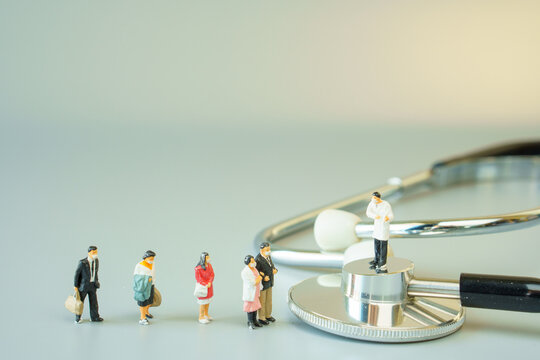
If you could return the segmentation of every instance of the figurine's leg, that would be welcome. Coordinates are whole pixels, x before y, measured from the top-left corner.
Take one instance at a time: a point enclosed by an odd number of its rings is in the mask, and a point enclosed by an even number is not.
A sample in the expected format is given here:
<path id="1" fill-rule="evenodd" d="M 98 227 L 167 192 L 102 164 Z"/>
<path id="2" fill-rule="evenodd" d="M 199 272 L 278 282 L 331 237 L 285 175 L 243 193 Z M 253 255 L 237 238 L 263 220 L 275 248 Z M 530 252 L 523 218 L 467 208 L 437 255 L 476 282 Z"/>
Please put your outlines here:
<path id="1" fill-rule="evenodd" d="M 368 263 L 372 266 L 376 265 L 378 261 L 377 259 L 378 249 L 378 244 L 377 239 L 373 238 L 374 252 L 374 259 Z"/>
<path id="2" fill-rule="evenodd" d="M 208 318 L 209 316 L 208 312 L 209 310 L 209 304 L 206 304 L 205 307 L 205 317 Z"/>
<path id="3" fill-rule="evenodd" d="M 373 261 L 370 262 L 370 268 L 373 269 L 378 265 L 380 261 L 381 251 L 381 241 L 375 238 L 373 238 L 374 244 L 374 248 L 375 256 L 373 260 Z"/>
<path id="4" fill-rule="evenodd" d="M 268 289 L 264 290 L 263 289 L 260 293 L 260 297 L 259 299 L 261 304 L 261 308 L 258 311 L 258 316 L 259 318 L 263 323 L 264 324 L 266 317 L 265 308 L 266 304 L 266 300 L 267 294 Z"/>
<path id="5" fill-rule="evenodd" d="M 202 320 L 204 317 L 205 312 L 204 309 L 205 305 L 200 305 L 199 314 L 199 320 Z"/>
<path id="6" fill-rule="evenodd" d="M 145 320 L 146 318 L 145 307 L 141 306 L 139 307 L 140 309 L 140 320 Z"/>
<path id="7" fill-rule="evenodd" d="M 379 263 L 381 267 L 382 266 L 386 265 L 387 261 L 387 249 L 388 241 L 380 241 L 381 244 L 380 259 Z"/>
<path id="8" fill-rule="evenodd" d="M 266 320 L 270 318 L 271 318 L 272 308 L 272 287 L 271 287 L 267 289 L 265 309 L 265 318 Z"/>
<path id="9" fill-rule="evenodd" d="M 87 294 L 88 293 L 79 291 L 80 301 L 84 303 Z M 75 321 L 78 322 L 82 319 L 81 318 L 82 314 L 80 315 L 75 315 Z M 84 310 L 84 307 L 83 308 Z"/>
<path id="10" fill-rule="evenodd" d="M 99 314 L 99 309 L 96 291 L 95 290 L 93 291 L 89 291 L 88 294 L 90 310 L 91 321 L 98 321 L 100 317 Z"/>
<path id="11" fill-rule="evenodd" d="M 247 322 L 248 328 L 249 328 L 253 330 L 255 329 L 255 317 L 256 311 L 252 312 L 248 312 L 247 314 L 248 320 L 248 324 Z"/>
<path id="12" fill-rule="evenodd" d="M 253 316 L 253 320 L 255 327 L 262 327 L 263 325 L 258 321 L 257 316 L 257 310 L 252 312 Z"/>

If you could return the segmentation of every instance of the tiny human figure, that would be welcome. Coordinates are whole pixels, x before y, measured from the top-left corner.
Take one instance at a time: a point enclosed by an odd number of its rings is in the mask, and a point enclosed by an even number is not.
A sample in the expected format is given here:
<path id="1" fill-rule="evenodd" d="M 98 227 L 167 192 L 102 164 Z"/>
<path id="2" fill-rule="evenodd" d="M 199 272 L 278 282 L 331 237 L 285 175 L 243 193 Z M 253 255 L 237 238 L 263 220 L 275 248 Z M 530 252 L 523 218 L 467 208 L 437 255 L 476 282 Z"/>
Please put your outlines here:
<path id="1" fill-rule="evenodd" d="M 263 242 L 260 246 L 260 253 L 256 256 L 255 260 L 257 264 L 256 267 L 263 279 L 262 282 L 263 288 L 260 293 L 260 299 L 261 307 L 258 311 L 259 319 L 260 324 L 267 325 L 271 322 L 276 322 L 275 318 L 271 316 L 272 310 L 272 288 L 274 284 L 274 275 L 278 272 L 274 265 L 270 256 L 271 252 L 270 245 L 268 242 Z"/>
<path id="2" fill-rule="evenodd" d="M 370 268 L 382 272 L 387 271 L 387 249 L 390 232 L 389 231 L 389 224 L 395 218 L 390 204 L 386 201 L 382 200 L 379 192 L 372 192 L 372 199 L 367 209 L 366 214 L 369 218 L 374 219 L 374 229 L 373 234 L 374 242 L 375 258 L 370 263 Z"/>
<path id="3" fill-rule="evenodd" d="M 90 316 L 92 322 L 99 322 L 103 321 L 99 314 L 99 308 L 97 298 L 97 291 L 100 287 L 98 276 L 99 264 L 97 246 L 89 246 L 87 256 L 79 261 L 74 278 L 74 290 L 79 292 L 81 301 L 83 302 L 88 294 L 90 306 Z M 76 315 L 75 319 L 75 323 L 82 323 L 81 315 Z"/>
<path id="4" fill-rule="evenodd" d="M 153 266 L 156 253 L 150 250 L 147 250 L 142 257 L 143 260 L 136 265 L 134 271 L 133 285 L 134 295 L 134 299 L 136 300 L 140 310 L 140 316 L 139 325 L 149 325 L 148 319 L 152 319 L 154 317 L 149 312 L 149 308 L 154 299 L 154 266 Z"/>
<path id="5" fill-rule="evenodd" d="M 248 323 L 247 321 L 248 328 L 253 330 L 256 327 L 263 327 L 257 320 L 257 312 L 261 307 L 260 298 L 259 300 L 260 294 L 262 277 L 258 272 L 256 268 L 256 262 L 253 256 L 247 255 L 244 259 L 244 264 L 246 265 L 241 272 L 241 276 L 243 281 L 243 296 L 242 298 L 244 302 L 243 311 L 247 313 Z"/>
<path id="6" fill-rule="evenodd" d="M 195 268 L 195 274 L 196 282 L 201 285 L 207 287 L 207 292 L 206 296 L 202 297 L 198 297 L 198 304 L 200 305 L 199 314 L 199 323 L 206 324 L 210 322 L 213 318 L 208 314 L 209 306 L 213 296 L 213 290 L 214 272 L 211 264 L 210 263 L 210 255 L 206 252 L 201 252 L 200 259 Z"/>

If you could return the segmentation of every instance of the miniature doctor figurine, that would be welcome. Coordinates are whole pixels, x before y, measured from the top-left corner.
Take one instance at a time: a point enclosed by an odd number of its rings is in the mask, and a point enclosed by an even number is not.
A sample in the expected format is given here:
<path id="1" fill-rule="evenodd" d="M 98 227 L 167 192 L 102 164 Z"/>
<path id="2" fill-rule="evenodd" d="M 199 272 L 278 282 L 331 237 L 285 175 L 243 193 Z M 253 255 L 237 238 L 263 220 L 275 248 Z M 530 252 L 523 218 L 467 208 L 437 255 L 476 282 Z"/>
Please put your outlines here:
<path id="1" fill-rule="evenodd" d="M 263 288 L 260 294 L 260 299 L 261 307 L 258 312 L 259 318 L 259 322 L 264 325 L 268 325 L 270 321 L 275 323 L 276 319 L 271 316 L 272 310 L 272 288 L 274 284 L 274 275 L 278 272 L 274 265 L 270 256 L 271 251 L 269 242 L 263 242 L 260 246 L 260 253 L 256 256 L 255 260 L 257 264 L 256 267 L 263 279 L 262 282 Z"/>
<path id="2" fill-rule="evenodd" d="M 213 318 L 209 316 L 208 312 L 210 303 L 213 296 L 213 290 L 214 272 L 212 267 L 210 263 L 210 257 L 208 253 L 202 251 L 200 259 L 195 268 L 195 274 L 196 282 L 201 285 L 206 287 L 207 291 L 206 296 L 198 297 L 198 303 L 200 306 L 199 318 L 199 322 L 205 324 L 209 323 Z"/>
<path id="3" fill-rule="evenodd" d="M 263 327 L 257 320 L 257 310 L 261 309 L 260 296 L 260 291 L 262 287 L 261 281 L 262 277 L 258 272 L 256 268 L 256 262 L 252 255 L 247 255 L 244 260 L 245 266 L 241 273 L 241 275 L 243 282 L 243 296 L 242 298 L 244 302 L 243 311 L 247 313 L 248 322 L 247 324 L 249 328 L 253 330 L 256 327 Z"/>
<path id="4" fill-rule="evenodd" d="M 133 282 L 134 298 L 137 302 L 140 308 L 140 316 L 139 325 L 149 325 L 148 319 L 154 318 L 149 312 L 149 308 L 154 299 L 154 260 L 156 253 L 148 249 L 143 256 L 143 261 L 140 262 L 135 266 Z"/>
<path id="5" fill-rule="evenodd" d="M 389 224 L 395 218 L 390 204 L 386 201 L 382 200 L 379 192 L 374 192 L 372 195 L 372 199 L 367 209 L 366 214 L 369 218 L 374 219 L 374 229 L 373 233 L 375 256 L 374 260 L 370 262 L 371 268 L 382 272 L 387 271 L 386 261 L 387 263 L 387 249 L 389 237 Z"/>
<path id="6" fill-rule="evenodd" d="M 97 246 L 89 246 L 88 251 L 88 256 L 80 260 L 74 277 L 74 290 L 79 292 L 81 301 L 83 302 L 88 294 L 90 306 L 90 311 L 91 321 L 95 322 L 99 322 L 103 321 L 98 312 L 99 308 L 97 298 L 97 289 L 99 289 L 100 285 L 98 277 L 99 264 Z M 76 315 L 75 323 L 81 323 L 81 315 Z"/>

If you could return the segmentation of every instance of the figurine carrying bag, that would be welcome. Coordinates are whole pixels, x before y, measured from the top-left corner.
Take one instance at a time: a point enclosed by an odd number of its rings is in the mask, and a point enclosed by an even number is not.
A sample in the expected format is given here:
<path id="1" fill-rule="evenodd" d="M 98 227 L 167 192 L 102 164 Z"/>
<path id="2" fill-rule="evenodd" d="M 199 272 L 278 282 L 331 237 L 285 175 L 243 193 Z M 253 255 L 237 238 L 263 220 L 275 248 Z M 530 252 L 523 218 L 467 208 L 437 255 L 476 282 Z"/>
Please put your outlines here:
<path id="1" fill-rule="evenodd" d="M 66 309 L 73 313 L 77 315 L 82 315 L 83 311 L 83 303 L 80 299 L 80 295 L 78 290 L 76 290 L 74 294 L 69 296 L 68 297 L 65 302 L 65 305 Z"/>
<path id="2" fill-rule="evenodd" d="M 203 298 L 207 296 L 208 294 L 208 288 L 205 286 L 199 283 L 196 283 L 194 292 L 194 296 L 198 298 Z"/>

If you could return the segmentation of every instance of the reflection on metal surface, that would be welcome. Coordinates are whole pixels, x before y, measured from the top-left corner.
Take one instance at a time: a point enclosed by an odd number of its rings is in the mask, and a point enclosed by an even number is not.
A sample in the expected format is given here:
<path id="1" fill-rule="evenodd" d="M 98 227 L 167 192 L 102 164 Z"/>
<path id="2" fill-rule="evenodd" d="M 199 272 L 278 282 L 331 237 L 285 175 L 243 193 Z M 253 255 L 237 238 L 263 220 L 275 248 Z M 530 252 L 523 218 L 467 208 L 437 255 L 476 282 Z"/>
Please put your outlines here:
<path id="1" fill-rule="evenodd" d="M 394 257 L 388 259 L 388 273 L 378 273 L 374 270 L 369 269 L 369 259 L 355 261 L 345 266 L 342 273 L 322 275 L 305 280 L 290 289 L 288 301 L 291 311 L 298 317 L 307 323 L 317 328 L 331 333 L 356 339 L 381 342 L 411 342 L 435 339 L 452 333 L 462 326 L 464 319 L 464 310 L 461 306 L 459 299 L 439 298 L 428 299 L 410 296 L 407 291 L 408 285 L 412 280 L 414 265 L 408 260 Z"/>

